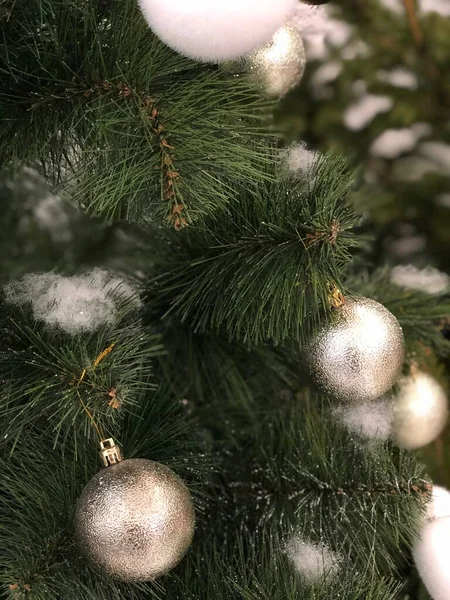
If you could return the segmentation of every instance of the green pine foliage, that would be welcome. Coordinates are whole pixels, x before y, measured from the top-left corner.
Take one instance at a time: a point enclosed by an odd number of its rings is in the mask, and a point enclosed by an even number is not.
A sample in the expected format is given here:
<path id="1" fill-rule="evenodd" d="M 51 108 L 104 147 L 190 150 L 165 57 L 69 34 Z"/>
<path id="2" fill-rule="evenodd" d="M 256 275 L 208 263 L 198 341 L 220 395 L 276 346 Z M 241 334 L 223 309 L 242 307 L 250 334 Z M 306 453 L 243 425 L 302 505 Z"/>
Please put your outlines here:
<path id="1" fill-rule="evenodd" d="M 0 173 L 0 281 L 3 286 L 0 298 L 0 598 L 7 600 L 390 600 L 419 599 L 410 550 L 431 494 L 432 484 L 416 455 L 398 450 L 390 442 L 370 443 L 344 428 L 333 414 L 335 399 L 316 395 L 303 369 L 303 344 L 320 321 L 330 318 L 329 293 L 336 286 L 349 295 L 364 295 L 380 301 L 398 317 L 405 335 L 408 362 L 440 372 L 450 353 L 450 345 L 441 332 L 450 309 L 449 292 L 432 295 L 400 288 L 391 282 L 389 267 L 376 268 L 370 217 L 361 218 L 365 189 L 345 160 L 331 153 L 322 157 L 307 174 L 289 172 L 285 153 L 274 147 L 267 104 L 246 80 L 210 65 L 200 65 L 175 54 L 152 35 L 134 3 L 123 0 L 14 0 L 0 6 L 0 69 L 1 161 L 7 163 Z M 118 582 L 91 567 L 79 551 L 74 534 L 75 504 L 84 486 L 99 469 L 98 438 L 112 436 L 128 458 L 139 457 L 159 461 L 174 470 L 187 483 L 196 505 L 197 529 L 190 552 L 175 570 L 155 581 L 137 585 Z M 65 328 L 35 309 L 36 296 L 19 294 L 29 275 L 43 275 L 50 293 L 53 275 L 69 277 L 94 272 L 95 267 L 109 271 L 103 297 L 114 298 L 115 310 L 97 327 Z M 294 566 L 291 540 L 331 552 L 330 570 L 311 579 Z M 70 301 L 75 316 L 79 290 L 72 287 Z M 133 288 L 135 294 L 121 293 L 120 280 Z M 366 19 L 355 13 L 358 23 L 367 27 Z M 361 13 L 377 5 L 371 0 Z"/>
<path id="2" fill-rule="evenodd" d="M 16 0 L 1 21 L 0 64 L 0 114 L 2 122 L 2 145 L 0 161 L 17 160 L 39 166 L 58 189 L 69 189 L 73 200 L 92 213 L 107 219 L 168 220 L 176 229 L 225 205 L 230 199 L 229 187 L 237 180 L 256 181 L 263 179 L 270 155 L 260 151 L 267 144 L 268 128 L 263 126 L 270 104 L 259 95 L 251 84 L 213 66 L 204 66 L 182 57 L 166 47 L 150 31 L 135 3 L 127 0 L 86 2 L 82 0 Z"/>

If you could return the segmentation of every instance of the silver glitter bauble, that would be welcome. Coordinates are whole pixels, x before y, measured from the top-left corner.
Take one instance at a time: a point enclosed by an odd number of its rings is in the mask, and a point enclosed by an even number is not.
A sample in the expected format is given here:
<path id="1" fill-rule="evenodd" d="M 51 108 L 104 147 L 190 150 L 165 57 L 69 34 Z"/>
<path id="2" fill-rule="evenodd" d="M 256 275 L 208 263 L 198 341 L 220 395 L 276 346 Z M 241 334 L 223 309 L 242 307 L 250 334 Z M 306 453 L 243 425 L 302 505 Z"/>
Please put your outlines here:
<path id="1" fill-rule="evenodd" d="M 355 300 L 348 298 L 343 305 L 333 309 L 330 321 L 320 326 L 304 349 L 305 360 L 309 371 L 318 388 L 341 401 L 364 401 L 378 398 L 393 386 L 400 374 L 404 359 L 404 340 L 402 330 L 395 316 L 382 305 L 371 299 L 359 298 Z"/>
<path id="2" fill-rule="evenodd" d="M 194 507 L 188 489 L 179 477 L 167 467 L 159 463 L 143 459 L 128 459 L 103 469 L 88 482 L 77 503 L 75 521 L 76 534 L 80 547 L 93 564 L 115 578 L 130 582 L 140 582 L 154 579 L 171 570 L 182 558 L 191 544 L 195 525 Z"/>
<path id="3" fill-rule="evenodd" d="M 264 92 L 269 97 L 281 98 L 298 85 L 304 73 L 306 62 L 305 50 L 301 36 L 297 28 L 289 24 L 277 30 L 268 44 L 257 49 L 236 62 L 238 70 L 249 73 L 251 78 Z"/>
<path id="4" fill-rule="evenodd" d="M 393 398 L 393 410 L 392 433 L 395 443 L 400 447 L 407 449 L 418 449 L 428 444 L 436 439 L 445 427 L 448 416 L 448 398 L 442 386 L 431 376 L 419 370 L 407 377 L 402 378 L 399 382 L 399 394 Z"/>

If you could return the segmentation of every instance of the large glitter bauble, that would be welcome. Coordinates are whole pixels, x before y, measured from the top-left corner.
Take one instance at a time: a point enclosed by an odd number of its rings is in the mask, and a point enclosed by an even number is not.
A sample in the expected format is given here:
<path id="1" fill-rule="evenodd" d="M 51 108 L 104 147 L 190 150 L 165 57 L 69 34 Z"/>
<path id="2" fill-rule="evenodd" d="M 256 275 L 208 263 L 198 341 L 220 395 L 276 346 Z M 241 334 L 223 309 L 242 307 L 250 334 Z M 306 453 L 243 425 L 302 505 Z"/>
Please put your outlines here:
<path id="1" fill-rule="evenodd" d="M 274 33 L 294 12 L 298 0 L 138 0 L 140 7 L 147 22 L 153 31 L 170 47 L 186 56 L 206 62 L 221 62 L 235 59 L 248 53 L 267 42 Z"/>
<path id="2" fill-rule="evenodd" d="M 393 386 L 400 374 L 404 359 L 404 341 L 402 329 L 394 315 L 378 302 L 367 298 L 349 299 L 340 307 L 333 309 L 330 320 L 320 326 L 304 349 L 305 362 L 312 378 L 319 389 L 341 401 L 359 402 L 378 398 Z"/>
<path id="3" fill-rule="evenodd" d="M 262 90 L 267 97 L 282 97 L 297 86 L 301 79 L 305 70 L 306 60 L 305 50 L 301 36 L 297 28 L 288 23 L 276 31 L 269 43 L 257 49 L 237 62 L 237 71 L 247 73 L 250 77 Z"/>
<path id="4" fill-rule="evenodd" d="M 442 386 L 431 376 L 418 370 L 407 377 L 402 378 L 399 382 L 399 393 L 393 398 L 393 410 L 392 433 L 395 443 L 400 447 L 411 450 L 423 447 L 436 439 L 445 427 L 448 417 L 448 398 Z"/>
<path id="5" fill-rule="evenodd" d="M 128 459 L 103 469 L 88 482 L 77 503 L 75 521 L 76 534 L 80 547 L 94 565 L 115 578 L 129 582 L 141 582 L 154 579 L 168 572 L 181 560 L 191 544 L 195 526 L 194 506 L 187 487 L 177 475 L 167 467 L 159 463 L 144 459 Z"/>

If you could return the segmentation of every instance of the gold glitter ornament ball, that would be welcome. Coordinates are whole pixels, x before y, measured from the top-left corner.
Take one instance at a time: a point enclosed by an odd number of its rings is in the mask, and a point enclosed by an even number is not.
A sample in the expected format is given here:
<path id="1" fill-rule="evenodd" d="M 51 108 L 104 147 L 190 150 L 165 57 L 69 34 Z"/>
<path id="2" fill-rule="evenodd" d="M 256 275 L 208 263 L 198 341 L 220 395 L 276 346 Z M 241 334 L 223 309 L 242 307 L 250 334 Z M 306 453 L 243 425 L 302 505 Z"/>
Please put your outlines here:
<path id="1" fill-rule="evenodd" d="M 170 571 L 184 556 L 192 541 L 195 525 L 195 516 L 193 503 L 187 488 L 180 478 L 169 468 L 159 463 L 144 459 L 128 459 L 103 469 L 88 482 L 77 503 L 75 521 L 76 534 L 80 547 L 93 564 L 114 578 L 129 582 L 141 582 L 154 579 Z"/>
<path id="2" fill-rule="evenodd" d="M 409 376 L 402 378 L 399 382 L 399 394 L 393 398 L 393 410 L 392 433 L 395 442 L 399 447 L 412 450 L 422 448 L 437 438 L 445 427 L 448 417 L 448 398 L 442 386 L 431 376 L 420 371 L 416 371 Z"/>
<path id="3" fill-rule="evenodd" d="M 304 73 L 306 62 L 305 50 L 301 36 L 297 28 L 289 23 L 276 31 L 269 43 L 238 60 L 236 64 L 237 71 L 247 73 L 250 77 L 263 91 L 268 97 L 281 98 L 298 85 Z"/>
<path id="4" fill-rule="evenodd" d="M 402 329 L 394 315 L 382 305 L 371 299 L 361 297 L 357 299 L 347 299 L 343 305 L 333 310 L 329 321 L 319 326 L 304 350 L 305 362 L 312 378 L 319 389 L 341 401 L 348 402 L 360 402 L 378 398 L 392 387 L 400 375 L 404 359 L 404 341 Z"/>

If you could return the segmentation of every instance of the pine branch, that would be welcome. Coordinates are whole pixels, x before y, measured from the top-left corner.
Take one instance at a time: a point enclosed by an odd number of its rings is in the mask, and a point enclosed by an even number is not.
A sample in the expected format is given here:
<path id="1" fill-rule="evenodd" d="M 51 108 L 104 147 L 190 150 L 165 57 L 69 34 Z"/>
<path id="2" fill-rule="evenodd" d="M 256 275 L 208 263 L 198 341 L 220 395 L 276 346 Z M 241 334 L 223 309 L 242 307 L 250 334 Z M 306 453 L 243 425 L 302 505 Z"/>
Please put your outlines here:
<path id="1" fill-rule="evenodd" d="M 148 285 L 149 308 L 158 316 L 165 309 L 165 317 L 188 322 L 195 332 L 217 332 L 220 328 L 231 337 L 254 343 L 265 339 L 278 342 L 289 337 L 300 340 L 326 309 L 330 281 L 341 285 L 343 273 L 350 259 L 350 250 L 357 242 L 350 230 L 358 221 L 345 201 L 353 179 L 340 159 L 329 157 L 320 164 L 309 182 L 289 174 L 284 166 L 276 162 L 270 177 L 273 182 L 257 183 L 237 191 L 235 201 L 200 228 L 167 242 L 166 259 L 156 259 L 160 273 Z"/>
<path id="2" fill-rule="evenodd" d="M 224 510 L 224 526 L 236 518 L 247 524 L 251 529 L 273 521 L 284 527 L 298 529 L 303 536 L 314 541 L 328 540 L 332 549 L 351 553 L 353 561 L 363 567 L 370 560 L 373 568 L 381 576 L 392 576 L 408 556 L 411 542 L 420 524 L 419 514 L 430 497 L 431 486 L 424 478 L 422 468 L 413 457 L 384 445 L 368 448 L 335 422 L 328 412 L 328 402 L 323 402 L 321 407 L 309 411 L 297 405 L 278 412 L 279 416 L 269 415 L 254 432 L 250 440 L 243 438 L 236 448 L 236 458 L 228 460 L 224 465 L 227 473 L 229 500 Z M 238 455 L 246 456 L 246 464 L 238 463 Z M 242 506 L 253 506 L 252 511 L 244 511 Z M 376 537 L 375 543 L 369 532 L 373 532 Z"/>
<path id="3" fill-rule="evenodd" d="M 140 324 L 139 314 L 130 302 L 124 301 L 117 320 L 112 327 L 104 325 L 98 332 L 73 335 L 35 320 L 29 307 L 19 307 L 3 302 L 0 318 L 1 329 L 0 364 L 1 379 L 9 383 L 9 392 L 0 409 L 0 416 L 8 425 L 5 433 L 8 437 L 17 440 L 25 428 L 38 422 L 51 431 L 55 442 L 61 437 L 66 438 L 73 428 L 79 433 L 81 445 L 83 439 L 91 439 L 98 431 L 109 432 L 116 428 L 124 413 L 131 410 L 152 387 L 151 376 L 151 357 L 162 351 L 158 338 L 144 333 Z"/>
<path id="4" fill-rule="evenodd" d="M 214 66 L 200 65 L 173 52 L 152 34 L 136 5 L 125 0 L 109 3 L 99 0 L 87 3 L 69 0 L 17 0 L 9 17 L 1 21 L 2 34 L 0 52 L 6 59 L 0 66 L 0 111 L 3 116 L 1 161 L 41 162 L 47 175 L 61 188 L 68 189 L 75 200 L 91 212 L 107 219 L 124 218 L 131 220 L 168 219 L 176 229 L 223 206 L 230 200 L 229 185 L 239 180 L 264 179 L 268 156 L 262 150 L 270 136 L 266 127 L 272 104 L 263 99 L 250 83 Z"/>

